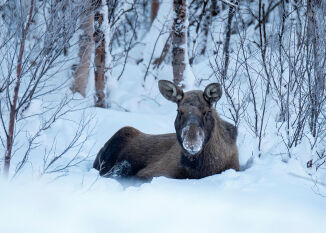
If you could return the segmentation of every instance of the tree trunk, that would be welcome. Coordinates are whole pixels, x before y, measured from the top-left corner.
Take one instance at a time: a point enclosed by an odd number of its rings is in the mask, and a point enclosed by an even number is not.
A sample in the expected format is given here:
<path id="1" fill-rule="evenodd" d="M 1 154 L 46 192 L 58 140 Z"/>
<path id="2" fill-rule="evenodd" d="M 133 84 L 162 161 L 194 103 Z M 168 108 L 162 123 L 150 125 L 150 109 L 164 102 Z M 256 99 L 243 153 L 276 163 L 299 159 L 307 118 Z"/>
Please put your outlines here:
<path id="1" fill-rule="evenodd" d="M 307 1 L 307 15 L 308 19 L 307 38 L 307 45 L 309 50 L 309 45 L 313 46 L 312 47 L 312 67 L 314 71 L 312 76 L 308 77 L 309 86 L 310 108 L 311 113 L 309 118 L 310 128 L 313 137 L 317 137 L 317 129 L 319 114 L 321 113 L 322 105 L 323 98 L 325 89 L 325 79 L 323 70 L 324 70 L 321 59 L 323 55 L 320 51 L 322 50 L 320 43 L 320 36 L 319 23 L 317 19 L 317 15 L 316 11 L 321 7 L 321 0 L 315 0 L 313 1 Z"/>
<path id="2" fill-rule="evenodd" d="M 153 68 L 155 69 L 159 68 L 162 63 L 165 59 L 170 49 L 171 34 L 170 34 L 166 41 L 161 54 L 160 57 L 156 58 L 153 63 L 154 64 Z"/>
<path id="3" fill-rule="evenodd" d="M 105 89 L 106 85 L 105 66 L 105 59 L 106 55 L 105 46 L 106 41 L 105 40 L 105 36 L 103 28 L 104 17 L 102 11 L 102 1 L 100 0 L 95 1 L 95 5 L 94 28 L 95 53 L 94 63 L 95 65 L 94 76 L 95 74 L 95 106 L 104 108 L 107 107 L 106 100 L 106 94 Z"/>
<path id="4" fill-rule="evenodd" d="M 90 64 L 92 53 L 92 47 L 93 25 L 93 16 L 90 12 L 87 16 L 82 18 L 81 26 L 80 26 L 83 31 L 83 35 L 80 35 L 79 42 L 79 52 L 78 54 L 80 59 L 80 63 L 77 65 L 75 65 L 74 80 L 74 82 L 71 89 L 72 89 L 73 93 L 77 92 L 80 93 L 84 98 L 86 95 L 86 89 L 87 87 L 89 74 Z"/>
<path id="5" fill-rule="evenodd" d="M 12 151 L 14 135 L 15 124 L 16 120 L 17 108 L 18 96 L 20 87 L 22 71 L 23 55 L 24 55 L 26 38 L 27 32 L 28 34 L 29 27 L 32 21 L 33 12 L 34 8 L 34 0 L 31 0 L 29 14 L 26 24 L 22 31 L 22 37 L 20 43 L 19 52 L 17 60 L 16 75 L 16 82 L 15 84 L 13 100 L 10 106 L 10 113 L 8 130 L 7 139 L 6 152 L 3 173 L 4 177 L 7 178 L 9 174 L 10 164 L 12 155 Z"/>
<path id="6" fill-rule="evenodd" d="M 224 67 L 222 71 L 222 78 L 225 80 L 227 77 L 227 73 L 229 62 L 229 50 L 230 42 L 232 27 L 232 21 L 235 11 L 233 6 L 231 5 L 229 6 L 228 19 L 226 29 L 226 36 L 224 45 L 223 49 L 224 59 Z"/>
<path id="7" fill-rule="evenodd" d="M 213 10 L 213 3 L 211 3 L 211 7 L 208 11 L 207 13 L 205 10 L 205 16 L 203 26 L 203 38 L 201 43 L 201 47 L 200 54 L 203 55 L 206 53 L 207 43 L 209 32 L 210 26 L 212 23 L 212 16 L 214 11 Z"/>
<path id="8" fill-rule="evenodd" d="M 175 12 L 175 16 L 172 28 L 172 43 L 173 47 L 172 52 L 173 79 L 174 83 L 178 86 L 183 80 L 183 75 L 185 70 L 186 64 L 186 45 L 187 47 L 186 40 L 186 0 L 173 0 L 173 7 Z"/>
<path id="9" fill-rule="evenodd" d="M 152 0 L 151 7 L 151 25 L 155 19 L 157 16 L 157 15 L 159 8 L 159 0 Z"/>

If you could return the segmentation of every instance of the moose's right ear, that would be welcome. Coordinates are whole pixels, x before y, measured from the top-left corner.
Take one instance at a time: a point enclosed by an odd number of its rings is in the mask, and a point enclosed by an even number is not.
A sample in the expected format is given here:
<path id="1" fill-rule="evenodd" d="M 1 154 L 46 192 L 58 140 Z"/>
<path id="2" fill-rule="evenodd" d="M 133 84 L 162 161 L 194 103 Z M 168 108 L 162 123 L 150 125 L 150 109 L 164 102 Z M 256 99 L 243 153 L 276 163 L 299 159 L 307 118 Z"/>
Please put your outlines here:
<path id="1" fill-rule="evenodd" d="M 183 92 L 181 88 L 177 86 L 173 83 L 169 81 L 165 80 L 160 80 L 158 84 L 160 92 L 165 98 L 173 102 L 179 102 L 183 97 Z"/>

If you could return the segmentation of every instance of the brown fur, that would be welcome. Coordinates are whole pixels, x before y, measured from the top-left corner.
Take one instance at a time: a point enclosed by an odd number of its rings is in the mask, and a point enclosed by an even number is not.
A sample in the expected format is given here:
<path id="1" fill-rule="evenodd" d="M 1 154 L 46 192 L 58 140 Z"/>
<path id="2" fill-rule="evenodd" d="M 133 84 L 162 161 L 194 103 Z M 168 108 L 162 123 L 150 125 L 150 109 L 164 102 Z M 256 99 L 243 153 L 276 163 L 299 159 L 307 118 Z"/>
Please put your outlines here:
<path id="1" fill-rule="evenodd" d="M 231 168 L 239 171 L 238 153 L 236 143 L 236 127 L 220 119 L 215 110 L 210 103 L 205 100 L 202 91 L 191 91 L 183 94 L 182 100 L 178 101 L 178 108 L 179 112 L 175 124 L 177 133 L 155 135 L 145 134 L 134 128 L 130 127 L 125 127 L 119 130 L 104 146 L 98 154 L 94 162 L 94 168 L 100 171 L 100 175 L 105 176 L 135 176 L 142 179 L 148 179 L 158 176 L 163 176 L 180 179 L 187 178 L 194 178 L 196 179 L 220 173 Z M 178 137 L 178 125 L 181 124 L 178 118 L 181 110 L 185 112 L 181 115 L 186 119 L 187 109 L 201 118 L 207 117 L 206 124 L 208 128 L 206 134 L 210 136 L 205 143 L 201 151 L 197 154 L 189 156 L 180 144 Z"/>

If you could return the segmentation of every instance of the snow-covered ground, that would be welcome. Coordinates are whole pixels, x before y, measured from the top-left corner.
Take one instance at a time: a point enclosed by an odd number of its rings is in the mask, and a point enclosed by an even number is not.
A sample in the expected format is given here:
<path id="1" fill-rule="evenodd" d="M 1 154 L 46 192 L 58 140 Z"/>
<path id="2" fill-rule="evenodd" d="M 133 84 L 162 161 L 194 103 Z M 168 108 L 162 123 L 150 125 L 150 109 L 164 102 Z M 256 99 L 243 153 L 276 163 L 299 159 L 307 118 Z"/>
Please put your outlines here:
<path id="1" fill-rule="evenodd" d="M 318 195 L 311 190 L 312 183 L 292 176 L 289 167 L 275 159 L 267 158 L 255 162 L 253 167 L 244 172 L 227 171 L 221 174 L 198 180 L 174 180 L 161 177 L 140 186 L 123 188 L 118 182 L 110 179 L 98 179 L 95 171 L 80 175 L 71 175 L 66 178 L 47 184 L 43 181 L 33 182 L 20 180 L 10 184 L 1 181 L 0 205 L 1 209 L 0 215 L 1 219 L 0 226 L 1 232 L 12 233 L 59 232 L 63 233 L 114 232 L 220 232 L 309 232 L 320 233 L 324 232 L 326 227 L 325 214 L 326 203 L 325 198 Z"/>

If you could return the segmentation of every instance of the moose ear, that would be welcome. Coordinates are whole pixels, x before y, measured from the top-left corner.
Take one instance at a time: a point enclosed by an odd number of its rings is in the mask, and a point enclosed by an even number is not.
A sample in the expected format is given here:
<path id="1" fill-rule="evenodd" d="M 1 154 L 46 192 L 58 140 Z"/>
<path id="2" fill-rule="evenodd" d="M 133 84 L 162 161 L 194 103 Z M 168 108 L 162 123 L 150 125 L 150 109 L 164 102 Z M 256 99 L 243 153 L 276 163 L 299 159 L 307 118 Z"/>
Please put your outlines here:
<path id="1" fill-rule="evenodd" d="M 177 86 L 173 83 L 169 81 L 165 80 L 160 80 L 158 84 L 160 92 L 165 98 L 173 102 L 177 102 L 181 100 L 183 97 L 183 93 L 182 89 Z"/>
<path id="2" fill-rule="evenodd" d="M 222 91 L 221 84 L 217 83 L 211 83 L 205 88 L 204 92 L 204 96 L 205 100 L 212 104 L 216 102 L 220 99 L 222 95 Z"/>

